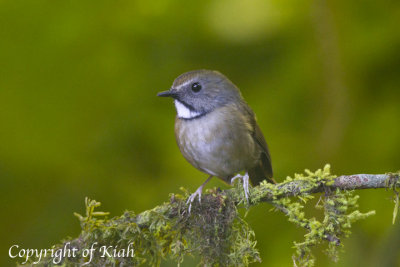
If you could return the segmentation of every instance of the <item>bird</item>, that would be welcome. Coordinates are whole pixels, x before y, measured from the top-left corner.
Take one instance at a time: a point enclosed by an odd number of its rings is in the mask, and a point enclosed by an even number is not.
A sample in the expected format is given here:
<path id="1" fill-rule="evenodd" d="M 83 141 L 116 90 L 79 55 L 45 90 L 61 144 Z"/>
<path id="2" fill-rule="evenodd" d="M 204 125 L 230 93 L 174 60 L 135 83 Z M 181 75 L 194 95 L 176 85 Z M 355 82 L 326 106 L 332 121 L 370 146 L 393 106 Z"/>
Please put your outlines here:
<path id="1" fill-rule="evenodd" d="M 233 184 L 234 179 L 242 178 L 245 197 L 248 202 L 249 190 L 249 178 L 252 185 L 257 185 L 263 180 L 274 183 L 270 152 L 263 134 L 256 120 L 255 114 L 244 99 L 238 87 L 225 76 L 218 71 L 201 69 L 190 71 L 182 74 L 175 79 L 170 89 L 156 94 L 160 97 L 172 97 L 176 108 L 175 129 L 175 138 L 180 151 L 186 160 L 197 169 L 209 175 L 207 179 L 188 199 L 189 213 L 193 202 L 197 195 L 200 203 L 203 189 L 213 176 L 217 177 L 229 184 Z"/>

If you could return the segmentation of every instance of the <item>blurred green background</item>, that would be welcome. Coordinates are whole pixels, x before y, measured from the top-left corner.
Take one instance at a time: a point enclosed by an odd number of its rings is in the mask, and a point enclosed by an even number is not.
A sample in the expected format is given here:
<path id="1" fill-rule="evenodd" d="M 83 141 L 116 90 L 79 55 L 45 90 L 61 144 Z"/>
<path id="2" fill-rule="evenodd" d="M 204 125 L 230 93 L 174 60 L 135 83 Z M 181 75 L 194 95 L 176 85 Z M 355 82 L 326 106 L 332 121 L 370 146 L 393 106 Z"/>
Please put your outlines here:
<path id="1" fill-rule="evenodd" d="M 218 70 L 228 76 L 241 90 L 246 100 L 254 110 L 270 147 L 276 181 L 307 168 L 314 170 L 329 162 L 335 174 L 382 173 L 400 170 L 400 1 L 280 1 L 276 0 L 130 1 L 14 1 L 0 1 L 0 150 L 1 266 L 13 265 L 13 261 L 8 258 L 8 248 L 16 243 L 25 248 L 48 248 L 65 237 L 79 235 L 80 226 L 72 212 L 83 212 L 84 198 L 88 196 L 102 202 L 102 209 L 116 216 L 128 209 L 138 213 L 166 201 L 170 192 L 178 192 L 181 185 L 193 191 L 207 178 L 183 159 L 175 143 L 173 128 L 175 111 L 171 101 L 157 98 L 155 93 L 169 88 L 177 75 L 190 70 L 202 68 Z M 360 192 L 360 211 L 376 209 L 377 215 L 354 225 L 352 236 L 344 241 L 345 248 L 338 263 L 333 263 L 317 249 L 317 266 L 400 266 L 400 230 L 399 221 L 392 225 L 392 193 L 379 190 Z M 252 209 L 247 217 L 256 234 L 263 263 L 255 266 L 292 266 L 292 240 L 301 241 L 304 231 L 291 225 L 282 214 L 268 211 L 270 206 L 262 205 Z M 227 187 L 217 178 L 207 186 Z M 183 266 L 191 266 L 194 261 L 188 261 Z"/>

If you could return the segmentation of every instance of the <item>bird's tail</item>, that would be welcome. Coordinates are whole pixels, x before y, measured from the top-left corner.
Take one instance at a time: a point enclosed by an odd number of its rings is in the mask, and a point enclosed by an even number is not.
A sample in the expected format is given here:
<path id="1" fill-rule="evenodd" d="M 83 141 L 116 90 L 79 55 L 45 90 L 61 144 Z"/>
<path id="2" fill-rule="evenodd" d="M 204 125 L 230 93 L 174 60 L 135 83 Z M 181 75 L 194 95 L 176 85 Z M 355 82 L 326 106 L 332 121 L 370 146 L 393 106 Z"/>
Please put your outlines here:
<path id="1" fill-rule="evenodd" d="M 249 170 L 248 171 L 251 183 L 255 186 L 260 184 L 263 180 L 265 180 L 270 183 L 275 184 L 276 184 L 276 182 L 273 178 L 273 173 L 271 163 L 268 157 L 261 157 L 261 159 L 257 165 L 253 168 Z"/>

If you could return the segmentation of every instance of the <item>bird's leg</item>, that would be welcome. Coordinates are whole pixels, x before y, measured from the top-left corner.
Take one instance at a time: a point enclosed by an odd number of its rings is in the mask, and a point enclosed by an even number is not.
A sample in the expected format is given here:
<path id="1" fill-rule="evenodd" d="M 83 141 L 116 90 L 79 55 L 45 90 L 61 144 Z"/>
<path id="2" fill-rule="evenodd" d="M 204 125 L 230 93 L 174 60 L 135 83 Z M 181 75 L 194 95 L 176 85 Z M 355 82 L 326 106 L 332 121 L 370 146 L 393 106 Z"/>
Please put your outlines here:
<path id="1" fill-rule="evenodd" d="M 246 172 L 244 176 L 243 177 L 243 187 L 245 194 L 245 196 L 248 203 L 249 187 L 249 176 L 247 172 Z"/>
<path id="2" fill-rule="evenodd" d="M 246 171 L 245 175 L 241 176 L 243 175 L 238 174 L 232 178 L 231 179 L 231 184 L 238 178 L 242 179 L 243 181 L 243 187 L 246 199 L 248 202 L 249 188 L 249 176 L 247 172 Z"/>
<path id="3" fill-rule="evenodd" d="M 213 176 L 211 176 L 213 175 L 209 176 L 207 180 L 194 192 L 196 193 L 191 194 L 188 199 L 187 202 L 188 205 L 189 203 L 189 208 L 188 210 L 190 215 L 191 207 L 192 203 L 197 195 L 198 195 L 199 199 L 199 203 L 201 203 L 201 197 L 203 188 L 209 181 Z"/>

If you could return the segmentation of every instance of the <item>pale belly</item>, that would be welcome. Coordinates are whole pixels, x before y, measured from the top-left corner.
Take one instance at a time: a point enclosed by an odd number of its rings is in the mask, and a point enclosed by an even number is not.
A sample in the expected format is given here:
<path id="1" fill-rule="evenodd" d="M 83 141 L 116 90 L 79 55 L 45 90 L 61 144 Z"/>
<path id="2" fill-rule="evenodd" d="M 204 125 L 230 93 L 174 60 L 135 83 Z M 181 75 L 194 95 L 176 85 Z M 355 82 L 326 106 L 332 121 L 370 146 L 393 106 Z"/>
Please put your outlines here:
<path id="1" fill-rule="evenodd" d="M 259 155 L 247 125 L 243 122 L 239 120 L 220 120 L 217 115 L 209 114 L 198 119 L 181 121 L 177 120 L 176 125 L 176 137 L 179 148 L 186 159 L 199 170 L 226 180 L 237 173 L 250 168 L 256 163 Z"/>

